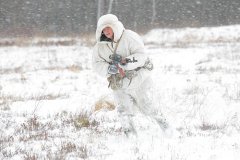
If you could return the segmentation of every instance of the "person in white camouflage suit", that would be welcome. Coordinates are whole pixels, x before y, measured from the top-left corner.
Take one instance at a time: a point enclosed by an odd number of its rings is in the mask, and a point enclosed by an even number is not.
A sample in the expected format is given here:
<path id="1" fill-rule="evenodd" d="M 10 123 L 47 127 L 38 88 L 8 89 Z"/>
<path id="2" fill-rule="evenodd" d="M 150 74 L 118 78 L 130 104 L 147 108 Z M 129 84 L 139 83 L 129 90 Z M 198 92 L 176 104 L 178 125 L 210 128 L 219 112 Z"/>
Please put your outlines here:
<path id="1" fill-rule="evenodd" d="M 127 130 L 132 127 L 131 115 L 134 115 L 135 111 L 139 110 L 146 115 L 151 117 L 155 119 L 160 125 L 162 129 L 168 127 L 167 123 L 163 119 L 163 117 L 158 114 L 153 104 L 153 90 L 152 80 L 150 76 L 150 73 L 153 68 L 153 65 L 147 55 L 144 49 L 144 44 L 140 36 L 136 33 L 130 30 L 125 29 L 122 23 L 118 19 L 115 15 L 111 14 L 107 14 L 100 17 L 97 24 L 96 35 L 96 40 L 97 42 L 93 50 L 93 69 L 99 74 L 104 77 L 106 77 L 109 82 L 109 86 L 113 91 L 114 97 L 118 103 L 117 110 L 122 118 L 123 126 Z"/>

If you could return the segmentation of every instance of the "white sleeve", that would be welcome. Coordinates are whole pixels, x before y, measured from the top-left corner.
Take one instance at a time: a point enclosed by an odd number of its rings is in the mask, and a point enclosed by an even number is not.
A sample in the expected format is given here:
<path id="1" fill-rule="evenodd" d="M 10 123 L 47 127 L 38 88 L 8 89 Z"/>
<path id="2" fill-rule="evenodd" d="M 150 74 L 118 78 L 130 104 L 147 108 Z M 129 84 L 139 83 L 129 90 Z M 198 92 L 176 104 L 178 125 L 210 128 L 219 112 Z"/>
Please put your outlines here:
<path id="1" fill-rule="evenodd" d="M 144 44 L 140 36 L 134 32 L 130 35 L 129 40 L 129 47 L 128 45 L 130 52 L 131 56 L 125 57 L 131 60 L 135 59 L 138 62 L 128 63 L 126 65 L 122 66 L 121 67 L 126 70 L 132 70 L 137 68 L 140 67 L 144 66 L 145 62 L 147 59 L 147 57 L 145 53 Z"/>
<path id="2" fill-rule="evenodd" d="M 99 75 L 103 77 L 107 77 L 109 76 L 108 71 L 108 69 L 109 63 L 101 57 L 99 52 L 98 47 L 96 44 L 93 50 L 93 54 L 92 61 L 93 70 L 99 74 Z"/>

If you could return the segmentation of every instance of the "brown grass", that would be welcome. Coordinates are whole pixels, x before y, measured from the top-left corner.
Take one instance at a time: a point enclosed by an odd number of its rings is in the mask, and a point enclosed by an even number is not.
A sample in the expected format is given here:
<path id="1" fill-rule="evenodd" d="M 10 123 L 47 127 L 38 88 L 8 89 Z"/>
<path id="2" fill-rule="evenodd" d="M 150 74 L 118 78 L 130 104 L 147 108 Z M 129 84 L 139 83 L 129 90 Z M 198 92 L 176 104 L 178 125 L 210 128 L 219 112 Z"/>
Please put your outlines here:
<path id="1" fill-rule="evenodd" d="M 59 40 L 55 41 L 47 40 L 40 40 L 35 44 L 33 45 L 40 46 L 71 46 L 76 44 L 77 42 L 77 40 L 73 39 L 69 39 L 71 40 Z"/>
<path id="2" fill-rule="evenodd" d="M 98 111 L 102 109 L 105 109 L 110 110 L 110 111 L 115 109 L 115 107 L 114 103 L 103 99 L 101 99 L 95 103 L 95 107 L 94 111 Z"/>
<path id="3" fill-rule="evenodd" d="M 51 37 L 23 37 L 4 39 L 0 39 L 0 47 L 7 47 L 16 46 L 20 47 L 35 46 L 71 46 L 75 45 L 79 42 L 83 45 L 89 46 L 93 46 L 95 43 L 95 38 L 94 34 L 87 34 L 83 35 L 66 37 L 53 38 Z"/>
<path id="4" fill-rule="evenodd" d="M 90 126 L 89 117 L 86 115 L 80 115 L 78 116 L 73 119 L 73 123 L 75 127 L 79 129 L 85 127 L 89 127 Z"/>
<path id="5" fill-rule="evenodd" d="M 67 70 L 73 72 L 78 73 L 82 70 L 83 70 L 82 66 L 76 65 L 72 65 L 64 67 L 57 66 L 44 68 L 44 70 L 53 71 L 62 71 Z"/>

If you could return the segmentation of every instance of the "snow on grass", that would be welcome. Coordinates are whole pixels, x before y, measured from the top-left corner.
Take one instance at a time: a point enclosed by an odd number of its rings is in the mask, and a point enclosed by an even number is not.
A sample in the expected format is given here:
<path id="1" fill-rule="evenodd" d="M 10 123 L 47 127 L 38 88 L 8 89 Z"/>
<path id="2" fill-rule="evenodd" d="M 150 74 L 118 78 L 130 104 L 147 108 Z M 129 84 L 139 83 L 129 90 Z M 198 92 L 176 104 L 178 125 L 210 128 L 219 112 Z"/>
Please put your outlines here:
<path id="1" fill-rule="evenodd" d="M 154 62 L 154 69 L 152 73 L 152 77 L 155 84 L 154 93 L 156 97 L 156 106 L 166 117 L 174 130 L 174 134 L 170 136 L 162 131 L 155 121 L 141 113 L 137 113 L 132 118 L 137 132 L 133 134 L 124 134 L 111 92 L 107 87 L 108 83 L 91 70 L 91 56 L 92 48 L 81 45 L 61 46 L 44 46 L 0 47 L 0 54 L 1 69 L 0 74 L 0 159 L 53 159 L 128 160 L 136 159 L 149 160 L 226 160 L 238 160 L 240 155 L 240 56 L 239 31 L 239 25 L 226 27 L 167 30 L 154 30 L 145 35 L 146 51 Z"/>
<path id="2" fill-rule="evenodd" d="M 163 47 L 180 47 L 197 44 L 212 43 L 219 43 L 240 42 L 239 33 L 240 35 L 240 25 L 236 25 L 234 26 L 226 26 L 214 28 L 205 27 L 201 28 L 194 28 L 172 29 L 155 29 L 146 34 L 143 38 L 144 38 L 146 44 L 157 44 L 162 46 Z"/>

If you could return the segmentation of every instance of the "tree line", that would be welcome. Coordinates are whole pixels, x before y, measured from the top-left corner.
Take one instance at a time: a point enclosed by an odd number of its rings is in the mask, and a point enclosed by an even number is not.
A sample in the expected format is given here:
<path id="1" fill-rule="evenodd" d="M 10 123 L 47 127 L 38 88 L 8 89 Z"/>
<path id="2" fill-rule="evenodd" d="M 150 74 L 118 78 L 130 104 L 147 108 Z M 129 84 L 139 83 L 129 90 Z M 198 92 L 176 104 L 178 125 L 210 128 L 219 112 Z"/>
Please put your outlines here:
<path id="1" fill-rule="evenodd" d="M 143 32 L 153 28 L 165 28 L 188 27 L 217 26 L 223 25 L 240 24 L 240 0 L 7 0 L 0 0 L 0 33 L 1 37 L 12 36 L 34 36 L 38 35 L 51 36 L 73 36 L 85 34 L 94 33 L 96 27 L 97 19 L 102 15 L 108 13 L 116 14 L 126 27 L 127 28 Z"/>

